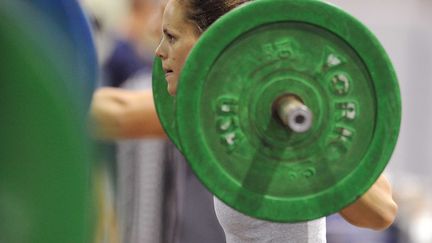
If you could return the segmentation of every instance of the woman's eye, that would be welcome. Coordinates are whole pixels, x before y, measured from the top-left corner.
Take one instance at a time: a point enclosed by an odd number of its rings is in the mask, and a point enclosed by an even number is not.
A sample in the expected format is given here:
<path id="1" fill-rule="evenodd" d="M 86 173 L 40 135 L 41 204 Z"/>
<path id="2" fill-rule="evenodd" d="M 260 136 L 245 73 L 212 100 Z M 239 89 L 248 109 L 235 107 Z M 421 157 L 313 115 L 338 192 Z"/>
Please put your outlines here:
<path id="1" fill-rule="evenodd" d="M 174 36 L 168 33 L 167 32 L 166 36 L 168 40 L 170 43 L 174 43 L 176 39 Z"/>

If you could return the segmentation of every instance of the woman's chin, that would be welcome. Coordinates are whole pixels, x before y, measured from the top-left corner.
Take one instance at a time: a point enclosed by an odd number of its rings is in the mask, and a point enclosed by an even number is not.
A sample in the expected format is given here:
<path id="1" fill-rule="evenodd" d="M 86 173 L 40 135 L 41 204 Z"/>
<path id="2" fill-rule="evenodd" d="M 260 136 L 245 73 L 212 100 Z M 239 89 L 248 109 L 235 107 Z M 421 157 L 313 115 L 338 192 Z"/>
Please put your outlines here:
<path id="1" fill-rule="evenodd" d="M 168 91 L 167 89 L 168 93 L 172 96 L 175 96 L 176 94 L 176 87 L 171 86 L 173 85 L 168 85 Z"/>
<path id="2" fill-rule="evenodd" d="M 166 79 L 167 83 L 167 89 L 168 93 L 172 96 L 174 96 L 176 95 L 177 85 L 176 77 L 172 74 L 168 75 L 167 75 Z"/>

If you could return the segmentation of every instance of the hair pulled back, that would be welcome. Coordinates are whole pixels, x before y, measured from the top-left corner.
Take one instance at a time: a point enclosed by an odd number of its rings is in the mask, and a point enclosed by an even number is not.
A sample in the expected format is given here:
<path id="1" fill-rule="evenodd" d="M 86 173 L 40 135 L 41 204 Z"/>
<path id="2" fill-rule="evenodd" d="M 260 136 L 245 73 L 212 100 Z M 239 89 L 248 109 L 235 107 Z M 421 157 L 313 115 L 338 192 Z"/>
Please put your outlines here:
<path id="1" fill-rule="evenodd" d="M 240 5 L 246 2 L 248 2 L 251 0 L 177 0 L 185 6 L 186 12 L 186 18 L 196 24 L 198 28 L 199 32 L 203 32 L 214 22 L 220 17 L 231 10 Z"/>

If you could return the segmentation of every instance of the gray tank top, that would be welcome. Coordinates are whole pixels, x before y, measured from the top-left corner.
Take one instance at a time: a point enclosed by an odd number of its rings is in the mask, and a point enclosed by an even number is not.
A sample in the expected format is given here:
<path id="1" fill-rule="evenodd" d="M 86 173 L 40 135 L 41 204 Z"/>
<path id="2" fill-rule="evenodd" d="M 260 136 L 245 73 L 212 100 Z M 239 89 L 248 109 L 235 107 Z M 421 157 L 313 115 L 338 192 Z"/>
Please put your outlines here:
<path id="1" fill-rule="evenodd" d="M 225 204 L 215 197 L 214 198 L 214 206 L 217 217 L 225 233 L 227 243 L 261 243 L 265 242 L 278 243 L 286 242 L 301 243 L 326 243 L 326 227 L 325 218 L 321 218 L 316 220 L 299 223 L 276 223 L 253 218 L 236 211 Z"/>

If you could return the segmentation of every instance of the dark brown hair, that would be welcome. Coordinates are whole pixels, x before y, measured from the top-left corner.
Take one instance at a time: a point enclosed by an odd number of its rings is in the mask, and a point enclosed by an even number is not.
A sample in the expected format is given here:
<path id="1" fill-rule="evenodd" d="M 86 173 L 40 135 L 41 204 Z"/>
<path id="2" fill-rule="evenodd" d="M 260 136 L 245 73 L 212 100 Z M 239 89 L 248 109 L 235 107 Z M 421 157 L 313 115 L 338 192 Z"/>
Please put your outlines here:
<path id="1" fill-rule="evenodd" d="M 196 24 L 199 32 L 203 32 L 215 21 L 220 17 L 231 10 L 240 5 L 246 2 L 248 2 L 251 0 L 178 0 L 186 9 L 186 18 Z"/>

